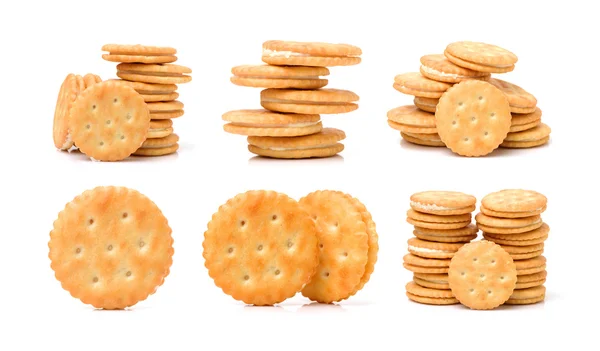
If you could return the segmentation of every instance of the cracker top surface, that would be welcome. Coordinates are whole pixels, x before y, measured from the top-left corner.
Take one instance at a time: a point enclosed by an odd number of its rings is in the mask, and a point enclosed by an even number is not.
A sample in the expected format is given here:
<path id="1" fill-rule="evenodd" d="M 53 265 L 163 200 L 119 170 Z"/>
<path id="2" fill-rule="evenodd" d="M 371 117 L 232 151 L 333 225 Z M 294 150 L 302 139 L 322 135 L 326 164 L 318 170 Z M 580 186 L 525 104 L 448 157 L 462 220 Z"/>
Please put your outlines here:
<path id="1" fill-rule="evenodd" d="M 293 89 L 266 89 L 261 91 L 261 99 L 270 99 L 294 101 L 313 102 L 317 103 L 338 102 L 354 102 L 359 100 L 359 95 L 347 90 L 333 89 L 301 90 Z"/>
<path id="2" fill-rule="evenodd" d="M 272 191 L 250 191 L 238 195 L 228 201 L 213 216 L 204 235 L 203 256 L 210 275 L 214 280 L 216 285 L 233 298 L 253 305 L 272 305 L 295 295 L 310 279 L 318 263 L 318 244 L 315 224 L 306 211 L 302 209 L 299 203 L 285 195 Z"/>
<path id="3" fill-rule="evenodd" d="M 360 212 L 348 198 L 343 193 L 335 191 L 316 191 L 300 199 L 300 204 L 305 208 L 316 223 L 319 246 L 319 265 L 309 284 L 304 287 L 302 294 L 312 300 L 329 303 L 346 298 L 353 292 L 360 283 L 368 261 L 369 240 L 366 224 L 363 220 Z"/>
<path id="4" fill-rule="evenodd" d="M 49 253 L 52 268 L 63 287 L 75 297 L 98 308 L 117 309 L 128 307 L 144 299 L 155 291 L 169 273 L 173 252 L 171 230 L 166 219 L 158 207 L 149 199 L 135 190 L 110 186 L 89 190 L 78 196 L 61 211 L 50 234 Z"/>
<path id="5" fill-rule="evenodd" d="M 387 114 L 387 118 L 395 122 L 403 124 L 412 126 L 425 127 L 436 127 L 435 116 L 433 113 L 426 112 L 421 110 L 417 107 L 413 105 L 408 105 L 404 106 L 401 106 L 388 111 Z"/>
<path id="6" fill-rule="evenodd" d="M 73 140 L 80 150 L 87 155 L 97 160 L 108 161 L 122 160 L 135 151 L 145 139 L 149 128 L 150 118 L 149 111 L 142 97 L 132 88 L 113 81 L 106 81 L 92 86 L 79 95 L 70 113 L 70 127 L 72 131 Z"/>
<path id="7" fill-rule="evenodd" d="M 277 124 L 305 123 L 316 122 L 320 121 L 320 115 L 316 114 L 302 114 L 280 113 L 262 109 L 246 109 L 244 110 L 236 110 L 227 112 L 221 117 L 225 121 L 243 123 Z"/>
<path id="8" fill-rule="evenodd" d="M 313 77 L 326 76 L 330 74 L 330 70 L 325 67 L 290 66 L 259 65 L 242 65 L 231 68 L 232 74 L 241 77 L 253 77 L 276 78 L 294 78 Z"/>
<path id="9" fill-rule="evenodd" d="M 106 44 L 102 47 L 102 51 L 106 51 L 112 54 L 123 55 L 147 55 L 151 56 L 156 55 L 173 55 L 177 53 L 177 51 L 175 48 L 167 47 L 151 46 L 136 44 L 132 45 L 126 44 Z"/>
<path id="10" fill-rule="evenodd" d="M 500 145 L 510 130 L 511 122 L 510 106 L 504 93 L 489 83 L 475 80 L 468 80 L 455 85 L 451 88 L 441 97 L 435 113 L 436 117 L 438 133 L 443 142 L 456 153 L 467 156 L 482 156 L 490 153 Z"/>
<path id="11" fill-rule="evenodd" d="M 463 76 L 469 76 L 478 77 L 488 75 L 485 73 L 475 71 L 455 65 L 447 59 L 445 55 L 441 54 L 431 54 L 429 55 L 425 55 L 421 57 L 420 61 L 422 65 L 440 72 L 442 73 L 453 74 Z"/>
<path id="12" fill-rule="evenodd" d="M 473 309 L 492 309 L 504 303 L 511 295 L 516 285 L 517 277 L 517 269 L 511 256 L 498 245 L 492 242 L 483 240 L 466 244 L 455 254 L 450 263 L 448 274 L 449 285 L 456 298 L 463 304 Z"/>
<path id="13" fill-rule="evenodd" d="M 281 147 L 291 148 L 296 147 L 328 145 L 332 145 L 346 138 L 343 131 L 333 128 L 323 128 L 321 132 L 305 136 L 291 137 L 285 137 L 251 136 L 247 138 L 248 143 L 262 148 Z"/>
<path id="14" fill-rule="evenodd" d="M 362 50 L 356 46 L 348 44 L 337 44 L 318 42 L 303 42 L 289 41 L 271 40 L 263 43 L 263 50 L 280 51 L 286 52 L 286 51 L 309 55 L 316 56 L 335 57 L 358 56 L 362 54 Z"/>
<path id="15" fill-rule="evenodd" d="M 440 82 L 433 80 L 427 78 L 423 76 L 418 72 L 411 72 L 407 73 L 396 75 L 394 79 L 395 83 L 413 90 L 443 92 L 450 88 L 453 85 L 449 83 Z"/>
<path id="16" fill-rule="evenodd" d="M 531 108 L 535 107 L 537 103 L 537 99 L 531 94 L 524 89 L 519 86 L 509 82 L 495 78 L 491 78 L 487 81 L 502 91 L 506 95 L 510 105 L 515 107 L 524 108 Z"/>
<path id="17" fill-rule="evenodd" d="M 463 208 L 475 205 L 476 199 L 474 196 L 460 192 L 450 191 L 426 191 L 413 194 L 410 199 L 413 202 L 425 205 L 433 205 L 448 209 Z"/>
<path id="18" fill-rule="evenodd" d="M 495 45 L 485 43 L 468 41 L 460 41 L 449 44 L 446 49 L 450 54 L 463 60 L 479 64 L 493 66 L 510 66 L 515 64 L 518 60 L 517 56 L 510 51 Z"/>
<path id="19" fill-rule="evenodd" d="M 507 189 L 486 195 L 482 200 L 482 206 L 493 211 L 508 212 L 524 212 L 535 211 L 545 207 L 547 203 L 547 198 L 540 193 L 532 190 L 516 189 Z"/>

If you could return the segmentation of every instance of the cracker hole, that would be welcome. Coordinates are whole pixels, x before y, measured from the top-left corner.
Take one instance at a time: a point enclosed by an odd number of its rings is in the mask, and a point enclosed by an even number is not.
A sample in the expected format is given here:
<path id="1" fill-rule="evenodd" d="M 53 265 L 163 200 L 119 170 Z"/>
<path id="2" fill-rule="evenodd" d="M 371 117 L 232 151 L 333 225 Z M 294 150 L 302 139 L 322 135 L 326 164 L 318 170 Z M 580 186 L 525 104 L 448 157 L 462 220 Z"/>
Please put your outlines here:
<path id="1" fill-rule="evenodd" d="M 465 140 L 463 141 L 468 142 L 469 140 L 469 138 L 467 137 L 463 139 Z"/>
<path id="2" fill-rule="evenodd" d="M 496 115 L 493 111 L 490 115 L 490 117 L 495 118 Z"/>
<path id="3" fill-rule="evenodd" d="M 91 280 L 95 283 L 97 283 L 99 281 L 98 277 L 95 277 Z"/>
<path id="4" fill-rule="evenodd" d="M 501 275 L 500 280 L 504 280 L 504 276 L 502 276 Z"/>
<path id="5" fill-rule="evenodd" d="M 288 242 L 287 245 L 288 248 L 290 248 L 294 245 L 293 244 L 292 242 Z"/>
<path id="6" fill-rule="evenodd" d="M 478 259 L 477 258 L 473 258 L 473 262 L 476 262 Z"/>
<path id="7" fill-rule="evenodd" d="M 274 273 L 276 274 L 274 275 L 279 275 L 280 274 L 280 270 L 278 269 L 277 270 L 276 269 Z"/>
<path id="8" fill-rule="evenodd" d="M 486 136 L 490 135 L 488 134 L 490 133 L 486 131 L 484 134 Z"/>
<path id="9" fill-rule="evenodd" d="M 315 215 L 313 215 L 313 219 L 316 220 L 317 220 L 317 216 Z"/>
<path id="10" fill-rule="evenodd" d="M 230 254 L 233 253 L 234 250 L 231 246 L 228 250 L 229 255 Z"/>
<path id="11" fill-rule="evenodd" d="M 470 292 L 473 293 L 474 292 L 474 288 L 469 289 Z"/>
<path id="12" fill-rule="evenodd" d="M 479 101 L 483 100 L 483 96 L 479 96 L 478 99 L 479 100 L 481 100 Z"/>
<path id="13" fill-rule="evenodd" d="M 86 126 L 86 129 L 90 129 L 91 127 L 90 123 L 89 125 L 88 123 Z"/>
<path id="14" fill-rule="evenodd" d="M 81 252 L 81 248 L 78 248 L 75 250 L 76 254 L 80 254 Z"/>
<path id="15" fill-rule="evenodd" d="M 127 120 L 130 120 L 132 117 L 130 113 L 128 113 L 126 117 Z"/>
<path id="16" fill-rule="evenodd" d="M 461 271 L 461 276 L 465 276 L 466 273 L 463 271 L 462 273 Z"/>
<path id="17" fill-rule="evenodd" d="M 480 278 L 485 278 L 485 274 L 481 273 L 483 274 L 480 274 Z"/>
<path id="18" fill-rule="evenodd" d="M 121 135 L 120 139 L 123 140 L 125 139 L 125 136 L 123 135 Z"/>
<path id="19" fill-rule="evenodd" d="M 244 278 L 245 281 L 248 281 L 249 280 L 249 276 L 247 275 L 245 275 Z"/>
<path id="20" fill-rule="evenodd" d="M 116 99 L 115 97 L 113 100 L 113 103 L 117 103 L 118 101 L 117 97 Z"/>
<path id="21" fill-rule="evenodd" d="M 319 244 L 319 247 L 322 249 L 323 248 L 323 244 Z"/>
<path id="22" fill-rule="evenodd" d="M 131 271 L 127 271 L 126 274 L 127 277 L 129 277 L 133 274 L 132 273 Z"/>
<path id="23" fill-rule="evenodd" d="M 474 123 L 476 121 L 476 117 L 474 116 L 472 116 L 471 119 Z"/>
<path id="24" fill-rule="evenodd" d="M 492 262 L 491 263 L 493 264 L 497 261 L 494 259 L 490 261 Z"/>
<path id="25" fill-rule="evenodd" d="M 336 221 L 334 224 L 335 227 L 339 227 L 339 222 Z"/>
<path id="26" fill-rule="evenodd" d="M 462 106 L 463 104 L 463 102 L 458 102 L 458 106 Z"/>
<path id="27" fill-rule="evenodd" d="M 100 141 L 99 145 L 102 146 L 104 145 L 104 142 L 102 141 Z"/>
<path id="28" fill-rule="evenodd" d="M 273 221 L 277 220 L 277 215 L 272 215 L 272 219 Z"/>
<path id="29" fill-rule="evenodd" d="M 145 246 L 145 243 L 142 241 L 140 241 L 139 246 L 141 248 Z"/>
<path id="30" fill-rule="evenodd" d="M 263 249 L 263 245 L 259 245 L 257 248 L 258 251 L 262 251 Z"/>
<path id="31" fill-rule="evenodd" d="M 95 224 L 94 223 L 94 219 L 92 218 L 88 220 L 88 224 L 91 225 Z"/>
<path id="32" fill-rule="evenodd" d="M 111 120 L 106 120 L 106 124 L 109 125 L 111 124 Z"/>
<path id="33" fill-rule="evenodd" d="M 240 226 L 242 227 L 246 225 L 246 221 L 245 220 L 241 220 L 240 222 Z"/>
<path id="34" fill-rule="evenodd" d="M 492 292 L 491 290 L 490 290 L 488 290 L 488 294 L 490 294 L 491 296 Z"/>
<path id="35" fill-rule="evenodd" d="M 344 252 L 343 255 L 344 257 L 348 257 L 348 253 L 346 252 Z"/>
<path id="36" fill-rule="evenodd" d="M 112 251 L 113 247 L 112 245 L 108 245 L 107 248 L 108 251 Z"/>
<path id="37" fill-rule="evenodd" d="M 92 106 L 92 110 L 95 110 L 97 106 L 95 104 L 93 105 Z"/>
<path id="38" fill-rule="evenodd" d="M 324 275 L 324 277 L 329 277 L 330 273 L 328 272 L 326 272 L 322 275 Z"/>
<path id="39" fill-rule="evenodd" d="M 125 213 L 122 213 L 122 218 L 124 219 L 128 217 L 128 213 L 127 212 L 123 212 Z"/>
<path id="40" fill-rule="evenodd" d="M 452 125 L 456 125 L 458 123 L 456 121 L 452 121 Z"/>

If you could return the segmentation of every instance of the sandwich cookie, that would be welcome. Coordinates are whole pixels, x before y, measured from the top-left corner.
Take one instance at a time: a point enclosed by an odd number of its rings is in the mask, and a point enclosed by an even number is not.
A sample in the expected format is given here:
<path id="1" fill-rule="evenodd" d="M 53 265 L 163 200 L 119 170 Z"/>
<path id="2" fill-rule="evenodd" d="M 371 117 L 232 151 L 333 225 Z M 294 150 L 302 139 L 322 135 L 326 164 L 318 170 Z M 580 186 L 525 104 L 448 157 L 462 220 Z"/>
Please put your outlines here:
<path id="1" fill-rule="evenodd" d="M 455 229 L 462 228 L 468 226 L 471 222 L 470 220 L 466 221 L 450 223 L 441 223 L 427 222 L 418 220 L 408 217 L 407 222 L 417 227 L 425 228 L 430 229 Z"/>
<path id="2" fill-rule="evenodd" d="M 285 158 L 289 159 L 294 158 L 331 157 L 344 150 L 344 145 L 338 142 L 345 139 L 345 133 L 340 130 L 332 128 L 323 128 L 321 132 L 305 136 L 291 137 L 248 136 L 248 141 L 249 145 L 248 150 L 253 153 L 260 156 L 275 158 Z"/>
<path id="3" fill-rule="evenodd" d="M 544 250 L 544 243 L 539 244 L 524 246 L 516 246 L 500 245 L 504 250 L 509 253 L 514 260 L 520 260 L 533 258 L 542 255 Z"/>
<path id="4" fill-rule="evenodd" d="M 184 110 L 176 110 L 172 111 L 161 111 L 151 112 L 150 115 L 151 119 L 156 120 L 173 119 L 178 118 L 184 115 Z"/>
<path id="5" fill-rule="evenodd" d="M 50 233 L 49 256 L 56 278 L 67 291 L 74 297 L 97 308 L 108 309 L 123 309 L 134 305 L 155 292 L 169 274 L 174 251 L 170 225 L 158 206 L 145 196 L 131 188 L 111 187 L 98 187 L 86 191 L 71 201 L 59 214 Z"/>
<path id="6" fill-rule="evenodd" d="M 407 217 L 414 220 L 431 223 L 454 223 L 467 222 L 465 221 L 471 222 L 472 216 L 470 213 L 457 215 L 446 215 L 444 216 L 424 213 L 420 212 L 411 209 L 407 211 Z"/>
<path id="7" fill-rule="evenodd" d="M 414 105 L 418 107 L 420 109 L 424 111 L 434 113 L 436 112 L 436 108 L 439 102 L 439 98 L 429 98 L 417 96 L 415 96 L 413 100 Z"/>
<path id="8" fill-rule="evenodd" d="M 369 259 L 369 233 L 362 212 L 362 208 L 356 207 L 354 202 L 345 194 L 335 191 L 316 191 L 300 199 L 299 203 L 309 214 L 313 218 L 316 225 L 319 251 L 319 263 L 315 273 L 308 284 L 302 290 L 302 295 L 314 301 L 325 303 L 337 302 L 346 299 L 355 293 L 357 288 L 361 282 Z"/>
<path id="9" fill-rule="evenodd" d="M 60 150 L 70 150 L 73 146 L 72 135 L 70 129 L 70 112 L 79 94 L 85 90 L 85 84 L 83 79 L 81 76 L 73 74 L 68 74 L 61 86 L 59 92 L 55 109 L 53 124 L 53 139 L 55 147 Z"/>
<path id="10" fill-rule="evenodd" d="M 150 83 L 138 82 L 131 81 L 119 79 L 111 79 L 110 81 L 116 82 L 130 87 L 140 94 L 145 95 L 163 95 L 170 94 L 176 91 L 178 87 L 176 84 L 154 84 Z"/>
<path id="11" fill-rule="evenodd" d="M 121 63 L 117 65 L 117 76 L 122 79 L 137 82 L 163 84 L 178 84 L 190 82 L 193 78 L 187 74 L 193 71 L 189 68 L 184 66 L 173 64 L 151 64 L 129 63 Z"/>
<path id="12" fill-rule="evenodd" d="M 356 110 L 359 106 L 355 103 L 359 100 L 359 96 L 352 92 L 346 90 L 330 89 L 308 90 L 278 89 L 264 89 L 260 95 L 262 107 L 272 111 L 288 113 L 313 114 L 337 114 L 350 112 Z"/>
<path id="13" fill-rule="evenodd" d="M 514 84 L 496 78 L 492 78 L 487 81 L 502 91 L 506 96 L 508 100 L 512 113 L 532 113 L 536 110 L 537 100 L 533 95 L 526 91 L 522 88 Z"/>
<path id="14" fill-rule="evenodd" d="M 424 304 L 437 305 L 444 305 L 457 304 L 458 300 L 455 298 L 450 290 L 446 290 L 424 287 L 419 285 L 413 281 L 408 283 L 405 287 L 406 289 L 406 294 L 409 299 L 416 302 Z"/>
<path id="15" fill-rule="evenodd" d="M 173 133 L 173 129 L 172 127 L 173 123 L 172 120 L 166 119 L 164 120 L 151 120 L 150 123 L 148 132 L 147 137 L 148 139 L 161 138 L 165 137 Z"/>
<path id="16" fill-rule="evenodd" d="M 230 79 L 232 83 L 240 86 L 266 88 L 273 88 L 318 89 L 328 85 L 328 80 L 319 78 L 322 76 L 326 76 L 330 73 L 328 69 L 323 67 L 285 66 L 261 65 L 244 65 L 232 68 L 233 75 Z"/>
<path id="17" fill-rule="evenodd" d="M 177 99 L 179 97 L 179 93 L 175 92 L 171 92 L 173 93 L 161 94 L 141 94 L 145 102 L 162 102 L 173 101 Z"/>
<path id="18" fill-rule="evenodd" d="M 361 63 L 361 58 L 362 50 L 355 46 L 347 44 L 335 44 L 316 42 L 302 42 L 271 40 L 263 43 L 262 61 L 270 65 L 289 66 L 317 66 L 322 67 L 345 66 L 355 65 Z"/>
<path id="19" fill-rule="evenodd" d="M 408 105 L 395 108 L 387 112 L 388 123 L 390 127 L 405 133 L 430 134 L 437 134 L 435 115 L 431 113 L 423 111 L 412 105 Z"/>
<path id="20" fill-rule="evenodd" d="M 545 208 L 547 204 L 547 199 L 545 196 L 538 192 L 530 190 L 516 189 L 506 189 L 486 195 L 481 202 L 482 207 L 492 211 L 515 213 L 530 213 L 535 211 L 539 211 Z M 504 216 L 495 216 L 499 218 Z"/>
<path id="21" fill-rule="evenodd" d="M 457 84 L 451 88 L 441 97 L 435 113 L 438 134 L 447 147 L 457 154 L 470 157 L 487 155 L 499 147 L 509 132 L 511 124 L 510 108 L 505 95 L 497 88 L 486 82 L 475 80 L 469 80 Z"/>
<path id="22" fill-rule="evenodd" d="M 146 139 L 139 149 L 137 149 L 132 155 L 141 156 L 162 156 L 172 154 L 176 152 L 179 147 L 178 143 L 179 139 L 178 135 L 174 133 L 162 138 L 150 139 Z"/>
<path id="23" fill-rule="evenodd" d="M 445 145 L 440 139 L 438 134 L 430 134 L 410 133 L 406 133 L 401 131 L 400 133 L 402 138 L 408 142 L 415 144 L 424 146 L 439 147 L 444 147 Z"/>
<path id="24" fill-rule="evenodd" d="M 216 286 L 235 299 L 251 305 L 273 305 L 293 296 L 310 282 L 319 264 L 319 251 L 316 225 L 307 211 L 295 200 L 281 193 L 261 190 L 240 194 L 229 200 L 213 215 L 204 234 L 203 255 L 208 272 Z"/>
<path id="25" fill-rule="evenodd" d="M 475 218 L 477 223 L 478 228 L 487 233 L 504 234 L 513 234 L 522 233 L 534 230 L 542 226 L 543 223 L 540 215 L 518 218 L 500 218 L 488 216 L 482 213 L 478 213 Z"/>
<path id="26" fill-rule="evenodd" d="M 521 305 L 534 304 L 543 301 L 545 297 L 546 288 L 542 285 L 524 289 L 515 290 L 508 300 L 507 299 L 506 304 L 511 305 Z"/>
<path id="27" fill-rule="evenodd" d="M 463 246 L 454 256 L 451 261 L 448 276 L 449 285 L 454 296 L 464 305 L 472 309 L 481 310 L 493 309 L 505 303 L 512 296 L 517 280 L 517 268 L 511 256 L 498 245 L 485 240 L 470 243 Z"/>
<path id="28" fill-rule="evenodd" d="M 410 238 L 408 241 L 408 251 L 413 255 L 425 258 L 444 259 L 448 258 L 452 258 L 455 254 L 464 244 L 462 243 L 441 243 L 426 241 L 416 238 Z"/>
<path id="29" fill-rule="evenodd" d="M 411 254 L 409 253 L 403 257 L 403 266 L 408 270 L 414 273 L 439 274 L 444 274 L 448 273 L 448 268 L 450 263 L 450 259 L 441 259 L 425 258 Z"/>
<path id="30" fill-rule="evenodd" d="M 512 113 L 511 123 L 511 127 L 509 132 L 516 132 L 531 129 L 535 127 L 541 123 L 542 111 L 537 107 L 533 113 L 521 114 Z"/>
<path id="31" fill-rule="evenodd" d="M 459 192 L 447 191 L 426 191 L 413 194 L 410 199 L 410 205 L 413 210 L 420 212 L 438 215 L 457 215 L 470 213 L 475 210 L 476 199 L 474 196 Z"/>
<path id="32" fill-rule="evenodd" d="M 108 52 L 108 54 L 103 54 L 101 58 L 111 62 L 136 63 L 154 64 L 157 63 L 168 63 L 175 62 L 178 58 L 174 55 L 177 53 L 176 49 L 168 47 L 163 47 L 139 45 L 106 44 L 102 47 L 102 51 Z"/>
<path id="33" fill-rule="evenodd" d="M 266 110 L 236 110 L 225 113 L 222 117 L 223 121 L 230 122 L 224 125 L 224 130 L 228 133 L 251 136 L 260 136 L 283 137 L 308 135 L 320 132 L 322 129 L 322 125 L 319 114 L 287 114 L 274 112 Z"/>
<path id="34" fill-rule="evenodd" d="M 551 132 L 551 128 L 544 123 L 540 123 L 534 128 L 518 132 L 508 134 L 502 143 L 500 147 L 507 148 L 530 148 L 540 146 L 545 144 L 549 141 Z"/>
<path id="35" fill-rule="evenodd" d="M 170 101 L 168 102 L 148 102 L 147 105 L 150 112 L 150 113 L 159 112 L 172 112 L 181 110 L 184 108 L 184 104 L 179 101 Z"/>
<path id="36" fill-rule="evenodd" d="M 518 260 L 514 262 L 516 266 L 518 275 L 527 275 L 541 272 L 546 269 L 546 258 L 543 256 L 538 256 L 533 258 L 522 260 Z"/>
<path id="37" fill-rule="evenodd" d="M 542 285 L 545 283 L 547 275 L 547 271 L 542 271 L 542 272 L 525 275 L 519 275 L 517 278 L 517 284 L 515 289 L 524 289 L 528 288 Z"/>
<path id="38" fill-rule="evenodd" d="M 89 73 L 84 76 L 83 77 L 84 85 L 86 89 L 95 84 L 102 82 L 102 81 L 101 77 L 95 74 Z"/>
<path id="39" fill-rule="evenodd" d="M 113 81 L 107 81 L 93 85 L 79 95 L 70 112 L 69 125 L 72 132 L 73 141 L 79 150 L 91 158 L 98 161 L 118 161 L 126 158 L 139 148 L 146 138 L 149 129 L 150 117 L 146 104 L 138 93 L 132 88 Z"/>
<path id="40" fill-rule="evenodd" d="M 420 58 L 421 66 L 420 71 L 423 76 L 430 79 L 443 82 L 452 83 L 458 83 L 465 80 L 475 79 L 486 80 L 490 77 L 489 73 L 475 71 L 455 65 L 451 62 L 442 54 L 434 54 L 432 55 L 426 55 Z"/>
<path id="41" fill-rule="evenodd" d="M 413 281 L 419 285 L 423 287 L 435 289 L 448 290 L 450 289 L 448 282 L 448 274 L 435 274 L 417 273 L 413 273 Z"/>
<path id="42" fill-rule="evenodd" d="M 395 76 L 393 88 L 401 92 L 410 95 L 429 98 L 440 98 L 447 89 L 451 88 L 452 84 L 436 81 L 423 77 L 419 72 L 412 72 L 410 73 L 406 73 Z"/>
<path id="43" fill-rule="evenodd" d="M 514 64 L 518 61 L 518 57 L 513 53 L 498 46 L 484 43 L 467 41 L 460 41 L 448 45 L 445 50 L 444 55 L 455 65 L 479 72 L 494 73 L 505 73 L 514 70 Z"/>
<path id="44" fill-rule="evenodd" d="M 484 233 L 484 236 L 488 237 L 490 241 L 494 241 L 502 245 L 519 246 L 527 246 L 537 244 L 542 242 L 546 240 L 550 231 L 550 227 L 546 223 L 542 223 L 540 227 L 534 230 L 528 232 L 515 234 L 504 234 Z"/>
<path id="45" fill-rule="evenodd" d="M 420 227 L 415 227 L 413 234 L 418 238 L 422 240 L 437 242 L 458 243 L 464 243 L 469 242 L 477 237 L 478 229 L 474 224 L 469 224 L 468 226 L 456 229 L 432 229 Z"/>

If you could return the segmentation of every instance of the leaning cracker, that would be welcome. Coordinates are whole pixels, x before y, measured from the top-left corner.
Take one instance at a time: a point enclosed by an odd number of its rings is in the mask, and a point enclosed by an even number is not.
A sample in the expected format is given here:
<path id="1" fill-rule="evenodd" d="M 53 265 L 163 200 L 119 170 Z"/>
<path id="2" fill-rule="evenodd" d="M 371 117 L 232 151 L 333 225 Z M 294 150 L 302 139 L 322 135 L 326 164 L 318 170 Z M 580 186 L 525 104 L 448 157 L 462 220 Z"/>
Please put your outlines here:
<path id="1" fill-rule="evenodd" d="M 252 305 L 273 305 L 295 295 L 310 279 L 318 265 L 318 243 L 315 225 L 307 212 L 303 210 L 298 202 L 285 195 L 272 191 L 251 191 L 238 195 L 226 202 L 213 216 L 204 235 L 203 256 L 210 276 L 218 287 L 235 299 Z"/>
<path id="2" fill-rule="evenodd" d="M 462 41 L 449 44 L 443 54 L 454 64 L 475 71 L 491 73 L 503 73 L 512 71 L 518 59 L 515 54 L 498 46 L 484 43 L 467 41 Z"/>
<path id="3" fill-rule="evenodd" d="M 490 77 L 490 73 L 484 73 L 471 70 L 458 66 L 449 61 L 443 54 L 436 54 L 432 55 L 428 55 L 422 56 L 420 60 L 421 64 L 420 71 L 422 75 L 430 79 L 443 82 L 454 83 L 458 83 L 465 80 L 474 79 L 481 79 L 486 80 Z"/>
<path id="4" fill-rule="evenodd" d="M 464 305 L 472 309 L 493 309 L 499 306 L 509 299 L 516 285 L 517 277 L 517 269 L 511 256 L 498 245 L 488 241 L 479 241 L 464 245 L 453 257 L 450 264 L 448 281 L 451 289 L 456 298 Z"/>
<path id="5" fill-rule="evenodd" d="M 80 93 L 86 88 L 82 77 L 74 74 L 68 74 L 60 88 L 55 110 L 53 126 L 53 139 L 56 148 L 62 150 L 69 150 L 73 145 L 72 136 L 69 121 L 70 111 Z"/>
<path id="6" fill-rule="evenodd" d="M 457 84 L 451 88 L 441 97 L 435 113 L 438 132 L 443 142 L 454 152 L 460 155 L 469 157 L 486 155 L 498 148 L 508 134 L 511 124 L 511 118 L 510 107 L 504 94 L 494 86 L 486 82 L 474 80 L 469 80 Z"/>
<path id="7" fill-rule="evenodd" d="M 434 223 L 454 223 L 467 221 L 471 221 L 472 217 L 470 213 L 458 215 L 451 215 L 443 216 L 424 213 L 420 212 L 411 209 L 407 211 L 407 217 L 420 221 Z"/>
<path id="8" fill-rule="evenodd" d="M 149 127 L 150 119 L 147 106 L 140 95 L 131 88 L 112 81 L 106 81 L 94 85 L 80 94 L 70 112 L 70 125 L 73 132 L 73 140 L 81 152 L 96 160 L 105 161 L 116 161 L 124 159 L 133 153 L 145 140 Z"/>
<path id="9" fill-rule="evenodd" d="M 112 309 L 121 309 L 131 306 L 153 294 L 169 273 L 173 254 L 173 240 L 168 222 L 158 207 L 149 199 L 135 190 L 109 186 L 86 191 L 67 204 L 54 223 L 54 229 L 50 232 L 49 257 L 56 277 L 71 295 L 97 308 Z"/>
<path id="10" fill-rule="evenodd" d="M 366 225 L 363 220 L 361 212 L 357 210 L 352 201 L 346 197 L 344 193 L 333 191 L 316 191 L 302 198 L 300 203 L 314 219 L 316 224 L 320 250 L 319 265 L 315 274 L 309 283 L 302 290 L 302 294 L 311 300 L 323 303 L 329 303 L 339 301 L 349 297 L 359 285 L 365 272 L 368 260 L 369 238 Z"/>
<path id="11" fill-rule="evenodd" d="M 518 113 L 518 109 L 535 109 L 537 103 L 537 99 L 531 94 L 519 86 L 509 82 L 496 78 L 492 78 L 487 81 L 499 89 L 505 94 L 512 109 L 514 106 L 517 110 L 510 112 L 514 112 Z"/>

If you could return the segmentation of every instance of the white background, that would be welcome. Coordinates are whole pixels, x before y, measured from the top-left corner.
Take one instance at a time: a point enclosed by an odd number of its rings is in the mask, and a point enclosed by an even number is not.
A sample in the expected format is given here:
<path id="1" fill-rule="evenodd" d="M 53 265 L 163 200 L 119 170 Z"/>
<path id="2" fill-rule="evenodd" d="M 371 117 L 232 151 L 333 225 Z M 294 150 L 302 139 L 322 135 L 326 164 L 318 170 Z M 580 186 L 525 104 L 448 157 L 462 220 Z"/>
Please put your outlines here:
<path id="1" fill-rule="evenodd" d="M 523 1 L 484 2 L 400 1 L 204 1 L 103 1 L 89 2 L 42 1 L 5 3 L 0 16 L 2 39 L 2 155 L 0 191 L 1 240 L 0 267 L 0 350 L 59 348 L 64 350 L 129 349 L 143 350 L 292 349 L 498 349 L 572 345 L 595 346 L 598 282 L 596 275 L 597 258 L 598 164 L 598 40 L 591 35 L 600 31 L 591 2 L 547 2 L 529 5 Z M 358 197 L 372 213 L 377 225 L 381 247 L 374 275 L 361 293 L 337 306 L 312 305 L 300 295 L 274 308 L 244 307 L 216 288 L 203 265 L 201 245 L 206 224 L 221 203 L 248 189 L 274 189 L 298 198 L 316 189 L 338 189 Z M 437 307 L 410 303 L 403 292 L 412 275 L 401 267 L 412 228 L 404 221 L 411 193 L 426 190 L 457 190 L 473 194 L 480 200 L 486 193 L 513 187 L 540 191 L 550 199 L 543 217 L 552 229 L 544 252 L 548 260 L 547 300 L 542 304 L 480 312 L 459 306 Z M 443 52 L 446 45 L 457 40 L 486 41 L 512 50 L 520 57 L 514 72 L 502 76 L 535 94 L 543 111 L 543 121 L 552 127 L 551 145 L 531 150 L 503 150 L 485 158 L 465 159 L 442 149 L 421 148 L 401 143 L 398 133 L 387 126 L 386 111 L 412 100 L 391 88 L 395 74 L 418 70 L 420 55 Z M 101 60 L 101 46 L 107 43 L 136 43 L 177 47 L 180 64 L 193 68 L 193 81 L 179 88 L 186 115 L 174 123 L 182 141 L 178 156 L 113 163 L 91 163 L 80 155 L 55 151 L 50 134 L 58 89 L 67 73 L 98 73 L 104 79 L 115 78 L 114 64 Z M 85 190 L 100 185 L 123 185 L 137 189 L 155 201 L 170 221 L 175 241 L 175 254 L 170 276 L 156 294 L 125 312 L 95 311 L 62 291 L 49 266 L 47 243 L 54 219 L 68 201 Z M 230 70 L 234 65 L 260 63 L 262 42 L 271 39 L 351 43 L 363 49 L 363 62 L 358 66 L 331 68 L 330 87 L 352 90 L 361 96 L 359 111 L 348 114 L 322 117 L 325 125 L 346 130 L 345 150 L 338 158 L 289 162 L 254 158 L 246 149 L 245 137 L 223 133 L 220 116 L 230 109 L 259 108 L 259 89 L 237 87 L 229 82 Z"/>

